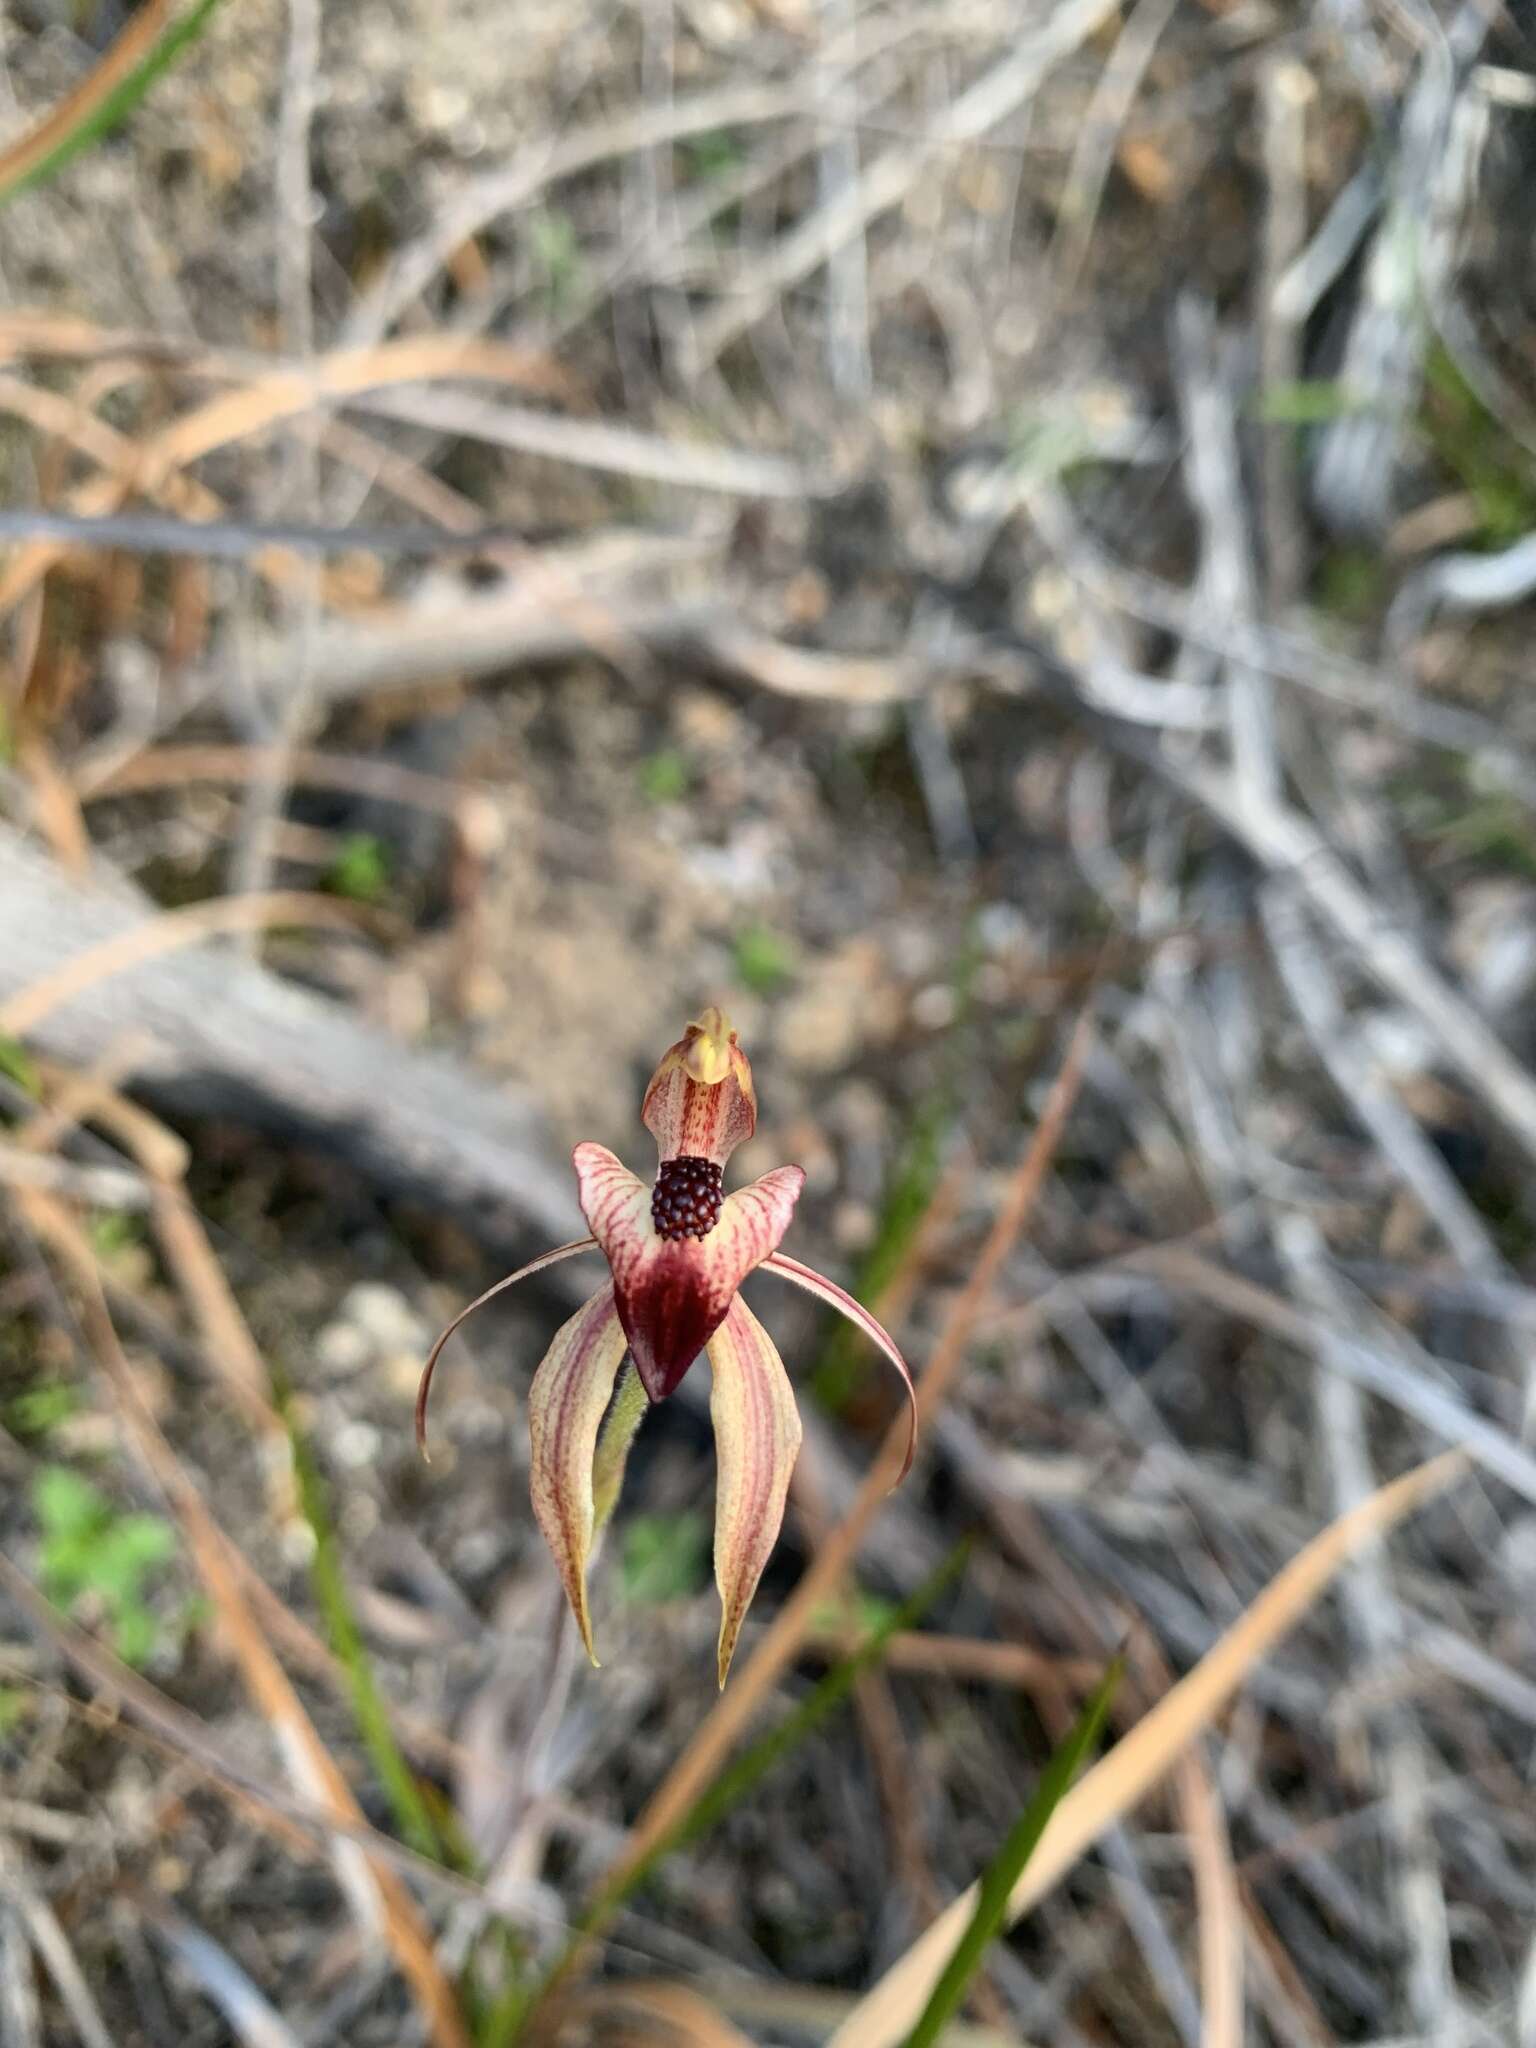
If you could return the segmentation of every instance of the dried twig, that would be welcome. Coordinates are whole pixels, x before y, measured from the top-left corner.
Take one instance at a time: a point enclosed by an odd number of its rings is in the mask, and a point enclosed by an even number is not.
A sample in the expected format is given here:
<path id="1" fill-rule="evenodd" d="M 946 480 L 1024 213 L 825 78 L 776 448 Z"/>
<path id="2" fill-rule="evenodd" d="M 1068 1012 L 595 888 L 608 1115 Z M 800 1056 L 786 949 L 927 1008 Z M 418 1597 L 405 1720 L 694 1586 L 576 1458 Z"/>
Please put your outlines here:
<path id="1" fill-rule="evenodd" d="M 307 366 L 280 369 L 190 411 L 135 449 L 131 473 L 87 482 L 72 495 L 70 509 L 85 516 L 115 512 L 130 488 L 151 497 L 168 490 L 179 473 L 215 450 L 336 402 L 358 399 L 380 387 L 432 378 L 459 377 L 508 383 L 558 396 L 569 395 L 570 381 L 541 354 L 499 343 L 439 334 L 413 337 L 368 350 L 328 355 Z M 64 552 L 57 542 L 40 542 L 20 550 L 0 577 L 0 614 L 21 600 Z"/>
<path id="2" fill-rule="evenodd" d="M 892 148 L 869 165 L 852 185 L 841 189 L 783 236 L 755 265 L 751 281 L 738 280 L 730 298 L 696 327 L 690 369 L 695 375 L 762 320 L 784 294 L 825 264 L 833 252 L 902 202 L 928 173 L 936 155 L 984 136 L 1027 102 L 1051 69 L 1091 37 L 1114 10 L 1113 0 L 1058 0 L 1043 25 L 1024 38 L 937 117 L 914 144 Z"/>
<path id="3" fill-rule="evenodd" d="M 276 701 L 248 702 L 238 707 L 251 731 L 272 742 L 267 765 L 243 790 L 238 833 L 228 870 L 232 893 L 251 898 L 269 890 L 275 865 L 278 828 L 288 789 L 287 756 L 308 735 L 315 718 L 314 654 L 321 599 L 318 564 L 306 560 L 286 606 L 293 660 Z M 320 52 L 319 0 L 288 0 L 288 40 L 278 118 L 276 179 L 278 300 L 286 348 L 305 366 L 313 357 L 311 129 Z M 319 495 L 319 454 L 313 439 L 301 435 L 288 445 L 284 491 L 291 514 L 314 519 Z M 238 935 L 242 949 L 251 959 L 260 958 L 261 928 L 245 927 Z"/>
<path id="4" fill-rule="evenodd" d="M 396 254 L 380 280 L 358 298 L 346 325 L 345 340 L 353 347 L 374 345 L 417 299 L 450 256 L 499 216 L 527 205 L 548 185 L 629 153 L 685 140 L 690 136 L 784 120 L 801 113 L 804 97 L 798 85 L 730 87 L 603 119 L 550 140 L 533 143 L 511 163 L 470 181 L 440 212 L 424 235 Z"/>
<path id="5" fill-rule="evenodd" d="M 18 1900 L 0 1897 L 0 2037 L 20 2048 L 37 2048 L 41 2038 L 39 2002 L 26 1926 Z"/>
<path id="6" fill-rule="evenodd" d="M 1307 110 L 1317 91 L 1310 73 L 1292 58 L 1281 57 L 1266 66 L 1260 83 L 1267 190 L 1258 314 L 1261 382 L 1263 393 L 1272 397 L 1300 380 L 1304 321 L 1288 309 L 1281 282 L 1299 255 L 1306 233 L 1307 187 L 1305 154 Z M 1260 446 L 1259 492 L 1266 567 L 1266 589 L 1271 612 L 1283 616 L 1303 593 L 1307 547 L 1302 522 L 1300 461 L 1295 429 L 1284 421 L 1272 421 L 1265 428 Z"/>
<path id="7" fill-rule="evenodd" d="M 1469 151 L 1451 147 L 1458 97 L 1490 25 L 1477 4 L 1461 5 L 1446 31 L 1427 7 L 1414 0 L 1411 12 L 1424 32 L 1418 76 L 1406 100 L 1388 179 L 1386 207 L 1366 265 L 1362 297 L 1350 330 L 1340 380 L 1355 407 L 1324 428 L 1314 479 L 1315 500 L 1327 521 L 1339 532 L 1373 535 L 1383 530 L 1396 490 L 1402 441 L 1420 386 L 1430 306 L 1445 288 L 1453 260 L 1455 235 L 1476 165 Z"/>
<path id="8" fill-rule="evenodd" d="M 1187 474 L 1202 532 L 1200 599 L 1221 618 L 1240 621 L 1254 620 L 1258 610 L 1257 573 L 1250 542 L 1236 436 L 1235 411 L 1219 358 L 1214 316 L 1204 304 L 1186 297 L 1177 310 L 1177 349 L 1181 395 L 1188 437 Z M 1228 719 L 1233 777 L 1242 802 L 1250 804 L 1273 802 L 1281 785 L 1271 680 L 1252 665 L 1234 661 L 1228 663 Z"/>
<path id="9" fill-rule="evenodd" d="M 1123 1263 L 1131 1270 L 1152 1273 L 1172 1289 L 1200 1296 L 1309 1352 L 1325 1341 L 1336 1370 L 1347 1373 L 1362 1387 L 1375 1392 L 1450 1443 L 1457 1445 L 1528 1500 L 1536 1504 L 1536 1460 L 1513 1436 L 1466 1405 L 1456 1393 L 1450 1373 L 1424 1354 L 1404 1332 L 1375 1318 L 1373 1326 L 1381 1341 L 1368 1342 L 1358 1331 L 1324 1327 L 1272 1291 L 1229 1272 L 1192 1252 L 1154 1248 L 1127 1255 Z"/>
<path id="10" fill-rule="evenodd" d="M 787 458 L 766 453 L 663 438 L 620 421 L 576 419 L 447 391 L 376 393 L 356 401 L 368 411 L 517 452 L 682 489 L 749 498 L 800 500 L 837 491 L 841 480 L 833 473 L 816 473 Z"/>

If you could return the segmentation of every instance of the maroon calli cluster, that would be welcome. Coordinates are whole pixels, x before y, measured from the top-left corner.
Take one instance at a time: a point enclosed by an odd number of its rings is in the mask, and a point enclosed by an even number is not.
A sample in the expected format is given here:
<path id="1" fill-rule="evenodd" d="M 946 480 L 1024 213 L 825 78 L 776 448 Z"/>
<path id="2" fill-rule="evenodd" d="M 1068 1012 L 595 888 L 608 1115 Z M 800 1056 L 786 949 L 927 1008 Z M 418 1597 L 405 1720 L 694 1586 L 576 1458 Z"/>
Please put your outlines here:
<path id="1" fill-rule="evenodd" d="M 882 1325 L 832 1281 L 778 1251 L 805 1180 L 799 1166 L 780 1166 L 736 1193 L 724 1194 L 723 1172 L 730 1155 L 755 1130 L 757 1109 L 750 1064 L 724 1014 L 710 1007 L 665 1054 L 643 1098 L 642 1117 L 661 1155 L 654 1184 L 646 1185 L 601 1144 L 580 1143 L 573 1154 L 581 1207 L 593 1235 L 550 1251 L 503 1279 L 459 1314 L 438 1339 L 425 1365 L 417 1403 L 417 1433 L 425 1454 L 425 1416 L 433 1369 L 447 1339 L 483 1302 L 559 1259 L 600 1248 L 612 1277 L 558 1332 L 535 1376 L 529 1395 L 532 1506 L 558 1567 L 589 1657 L 595 1662 L 585 1575 L 594 1542 L 617 1499 L 629 1446 L 647 1407 L 671 1395 L 702 1351 L 710 1363 L 718 1471 L 714 1557 L 722 1610 L 717 1669 L 723 1686 L 743 1619 L 778 1534 L 802 1430 L 789 1380 L 776 1347 L 737 1291 L 752 1270 L 771 1270 L 836 1308 L 865 1332 L 899 1370 L 911 1403 L 910 1466 L 916 1413 L 910 1372 Z"/>

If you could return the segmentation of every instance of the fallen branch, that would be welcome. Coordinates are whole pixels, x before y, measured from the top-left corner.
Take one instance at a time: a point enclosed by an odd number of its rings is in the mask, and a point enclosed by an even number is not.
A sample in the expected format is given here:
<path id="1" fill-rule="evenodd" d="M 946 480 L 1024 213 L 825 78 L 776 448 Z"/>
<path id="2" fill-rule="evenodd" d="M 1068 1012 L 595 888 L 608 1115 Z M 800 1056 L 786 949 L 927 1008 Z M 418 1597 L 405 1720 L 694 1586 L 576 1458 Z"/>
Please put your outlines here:
<path id="1" fill-rule="evenodd" d="M 90 1067 L 132 1039 L 125 1081 L 181 1114 L 228 1114 L 335 1151 L 386 1189 L 432 1199 L 492 1232 L 513 1225 L 573 1236 L 580 1219 L 531 1112 L 505 1091 L 473 1078 L 444 1057 L 411 1049 L 366 1026 L 337 1006 L 203 941 L 126 966 L 111 976 L 79 987 L 37 1021 L 31 1042 L 40 1051 L 77 1067 Z M 0 1006 L 59 973 L 66 964 L 95 948 L 123 945 L 156 914 L 133 889 L 102 876 L 74 879 L 14 829 L 0 823 Z"/>

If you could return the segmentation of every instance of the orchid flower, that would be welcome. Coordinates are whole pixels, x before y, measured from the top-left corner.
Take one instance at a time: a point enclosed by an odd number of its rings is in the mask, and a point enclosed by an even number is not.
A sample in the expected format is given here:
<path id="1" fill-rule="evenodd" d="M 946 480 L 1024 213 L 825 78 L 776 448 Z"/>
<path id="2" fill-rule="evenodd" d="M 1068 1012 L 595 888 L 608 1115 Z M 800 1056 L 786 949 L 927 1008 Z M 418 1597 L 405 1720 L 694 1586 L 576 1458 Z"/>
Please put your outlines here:
<path id="1" fill-rule="evenodd" d="M 711 1006 L 663 1056 L 645 1094 L 641 1114 L 660 1151 L 656 1178 L 649 1187 L 599 1143 L 581 1143 L 573 1151 L 579 1199 L 592 1235 L 548 1251 L 498 1282 L 459 1314 L 437 1340 L 423 1370 L 415 1417 L 424 1457 L 426 1409 L 433 1371 L 447 1338 L 485 1301 L 560 1260 L 595 1248 L 608 1260 L 610 1279 L 561 1327 L 536 1373 L 529 1394 L 532 1507 L 554 1558 L 588 1655 L 596 1665 L 586 1587 L 588 1556 L 617 1499 L 630 1444 L 647 1408 L 673 1393 L 702 1350 L 709 1360 L 718 1467 L 714 1561 L 721 1606 L 717 1669 L 723 1686 L 745 1614 L 778 1536 L 802 1429 L 780 1353 L 737 1290 L 756 1268 L 775 1273 L 839 1310 L 875 1343 L 901 1374 L 910 1404 L 905 1474 L 912 1461 L 917 1409 L 910 1372 L 891 1336 L 848 1293 L 814 1270 L 778 1252 L 806 1178 L 800 1166 L 783 1166 L 727 1196 L 722 1172 L 732 1152 L 754 1133 L 757 1111 L 750 1064 L 724 1014 Z"/>

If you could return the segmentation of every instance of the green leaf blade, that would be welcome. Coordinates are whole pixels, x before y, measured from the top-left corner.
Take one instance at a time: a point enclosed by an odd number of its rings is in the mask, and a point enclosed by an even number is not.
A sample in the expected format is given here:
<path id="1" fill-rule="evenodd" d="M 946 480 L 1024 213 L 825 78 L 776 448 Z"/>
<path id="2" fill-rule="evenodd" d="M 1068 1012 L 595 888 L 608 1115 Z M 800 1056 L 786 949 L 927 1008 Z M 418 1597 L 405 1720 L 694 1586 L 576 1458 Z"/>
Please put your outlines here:
<path id="1" fill-rule="evenodd" d="M 906 2042 L 906 2048 L 933 2048 L 957 2012 L 988 1947 L 1005 1923 L 1010 1896 L 1051 1818 L 1098 1739 L 1122 1673 L 1122 1660 L 1115 1658 L 1068 1736 L 1053 1752 L 1030 1799 L 980 1881 L 974 1912 Z"/>

